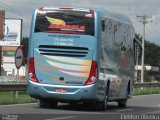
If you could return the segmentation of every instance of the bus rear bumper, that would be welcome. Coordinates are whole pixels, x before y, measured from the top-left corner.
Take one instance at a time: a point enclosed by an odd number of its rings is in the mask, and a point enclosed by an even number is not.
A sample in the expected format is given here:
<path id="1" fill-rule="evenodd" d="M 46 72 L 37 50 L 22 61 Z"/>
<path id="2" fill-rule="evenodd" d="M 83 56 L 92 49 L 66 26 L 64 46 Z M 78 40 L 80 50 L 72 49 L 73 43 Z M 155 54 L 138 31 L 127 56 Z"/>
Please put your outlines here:
<path id="1" fill-rule="evenodd" d="M 32 97 L 33 97 L 37 99 L 54 99 L 60 101 L 73 101 L 90 100 L 97 100 L 98 98 L 96 93 L 97 89 L 97 83 L 91 85 L 85 86 L 70 86 L 56 85 L 42 84 L 33 82 L 29 80 L 28 83 L 27 89 L 27 93 Z"/>

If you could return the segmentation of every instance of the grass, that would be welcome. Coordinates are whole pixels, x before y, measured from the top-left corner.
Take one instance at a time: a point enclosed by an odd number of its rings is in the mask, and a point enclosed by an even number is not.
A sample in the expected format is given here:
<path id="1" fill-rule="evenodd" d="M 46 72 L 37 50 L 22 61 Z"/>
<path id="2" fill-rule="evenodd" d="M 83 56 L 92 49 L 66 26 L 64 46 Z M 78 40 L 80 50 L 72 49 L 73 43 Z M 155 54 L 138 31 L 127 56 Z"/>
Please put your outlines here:
<path id="1" fill-rule="evenodd" d="M 18 104 L 27 103 L 31 103 L 36 102 L 36 100 L 32 98 L 28 95 L 27 96 L 26 92 L 18 92 L 18 97 L 16 97 L 18 98 L 14 97 L 14 94 L 13 96 L 14 92 L 10 92 L 6 91 L 8 92 L 0 92 L 0 105 L 13 104 Z"/>
<path id="2" fill-rule="evenodd" d="M 0 105 L 13 104 L 18 104 L 29 103 L 33 103 L 38 101 L 32 98 L 28 95 L 27 94 L 26 92 L 18 92 L 18 97 L 16 98 L 13 97 L 13 93 L 15 92 L 10 92 L 6 91 L 8 92 L 2 92 L 1 90 L 0 95 Z M 160 94 L 160 86 L 159 88 L 157 87 L 153 87 L 149 88 L 142 88 L 144 89 L 138 88 L 134 89 L 134 91 L 133 95 L 135 96 L 140 95 L 155 94 Z"/>
<path id="3" fill-rule="evenodd" d="M 133 95 L 135 96 L 139 95 L 143 95 L 154 94 L 160 94 L 160 87 L 147 87 L 149 88 L 145 88 L 141 89 L 143 88 L 138 88 L 134 89 Z"/>

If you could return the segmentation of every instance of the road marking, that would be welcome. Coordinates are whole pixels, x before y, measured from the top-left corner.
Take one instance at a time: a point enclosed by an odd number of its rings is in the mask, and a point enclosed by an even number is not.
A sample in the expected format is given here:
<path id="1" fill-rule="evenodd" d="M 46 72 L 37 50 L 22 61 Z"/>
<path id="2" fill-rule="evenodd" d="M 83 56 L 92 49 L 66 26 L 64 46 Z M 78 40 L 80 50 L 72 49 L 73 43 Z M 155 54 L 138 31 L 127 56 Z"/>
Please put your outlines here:
<path id="1" fill-rule="evenodd" d="M 146 114 L 159 114 L 160 112 L 160 110 L 156 110 L 158 111 L 147 112 Z"/>
<path id="2" fill-rule="evenodd" d="M 72 118 L 77 117 L 75 116 L 65 116 L 67 117 L 62 117 L 56 118 L 44 119 L 47 120 L 59 120 Z"/>
<path id="3" fill-rule="evenodd" d="M 29 105 L 38 104 L 36 103 L 29 103 L 25 104 L 16 104 L 4 105 L 0 105 L 0 107 L 7 107 L 18 106 Z"/>
<path id="4" fill-rule="evenodd" d="M 150 94 L 146 95 L 137 95 L 132 97 L 142 97 L 147 96 L 145 97 L 150 96 L 160 96 L 160 94 Z"/>
<path id="5" fill-rule="evenodd" d="M 128 111 L 134 110 L 132 109 L 124 109 L 120 110 L 116 110 L 119 112 Z"/>

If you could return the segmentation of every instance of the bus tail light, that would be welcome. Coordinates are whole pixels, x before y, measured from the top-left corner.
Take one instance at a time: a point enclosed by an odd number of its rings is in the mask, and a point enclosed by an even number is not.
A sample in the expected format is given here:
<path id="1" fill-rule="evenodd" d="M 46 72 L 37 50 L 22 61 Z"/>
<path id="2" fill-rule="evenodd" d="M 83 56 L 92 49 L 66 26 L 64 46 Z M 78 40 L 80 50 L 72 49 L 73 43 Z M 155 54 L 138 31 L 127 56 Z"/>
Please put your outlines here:
<path id="1" fill-rule="evenodd" d="M 97 62 L 96 61 L 92 61 L 92 63 L 89 77 L 85 84 L 84 83 L 85 86 L 88 85 L 94 84 L 97 80 Z"/>
<path id="2" fill-rule="evenodd" d="M 39 82 L 35 74 L 35 69 L 34 62 L 34 58 L 33 57 L 29 59 L 29 66 L 28 70 L 29 76 L 29 80 L 34 81 L 32 82 L 37 82 L 38 83 Z"/>
<path id="3" fill-rule="evenodd" d="M 94 14 L 94 10 L 90 10 L 92 9 L 89 10 L 91 14 Z"/>
<path id="4" fill-rule="evenodd" d="M 38 10 L 41 11 L 42 11 L 44 7 L 39 7 Z"/>

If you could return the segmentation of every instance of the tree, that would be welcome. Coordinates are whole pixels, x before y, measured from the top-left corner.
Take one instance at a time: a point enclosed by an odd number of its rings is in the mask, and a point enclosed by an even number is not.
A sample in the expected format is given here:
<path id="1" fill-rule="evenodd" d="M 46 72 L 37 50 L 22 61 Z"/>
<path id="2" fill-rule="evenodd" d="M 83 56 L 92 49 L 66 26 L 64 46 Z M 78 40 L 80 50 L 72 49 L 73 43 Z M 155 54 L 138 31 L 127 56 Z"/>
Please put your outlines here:
<path id="1" fill-rule="evenodd" d="M 160 68 L 160 46 L 154 43 L 152 43 L 148 41 L 145 40 L 145 52 L 144 61 L 144 65 L 149 65 L 153 66 L 158 67 Z M 151 72 L 148 72 L 147 76 L 154 76 L 155 78 L 156 79 L 160 81 L 160 75 L 159 77 L 160 72 L 155 72 L 149 71 Z M 138 34 L 135 35 L 136 37 L 139 41 L 142 41 L 142 36 L 141 36 Z M 148 79 L 148 77 L 147 77 L 144 79 Z"/>
<path id="2" fill-rule="evenodd" d="M 160 67 L 160 46 L 154 43 L 152 43 L 148 41 L 145 40 L 145 49 L 144 64 L 147 65 L 156 66 Z M 135 35 L 138 40 L 141 41 L 142 41 L 142 37 L 138 34 Z"/>

